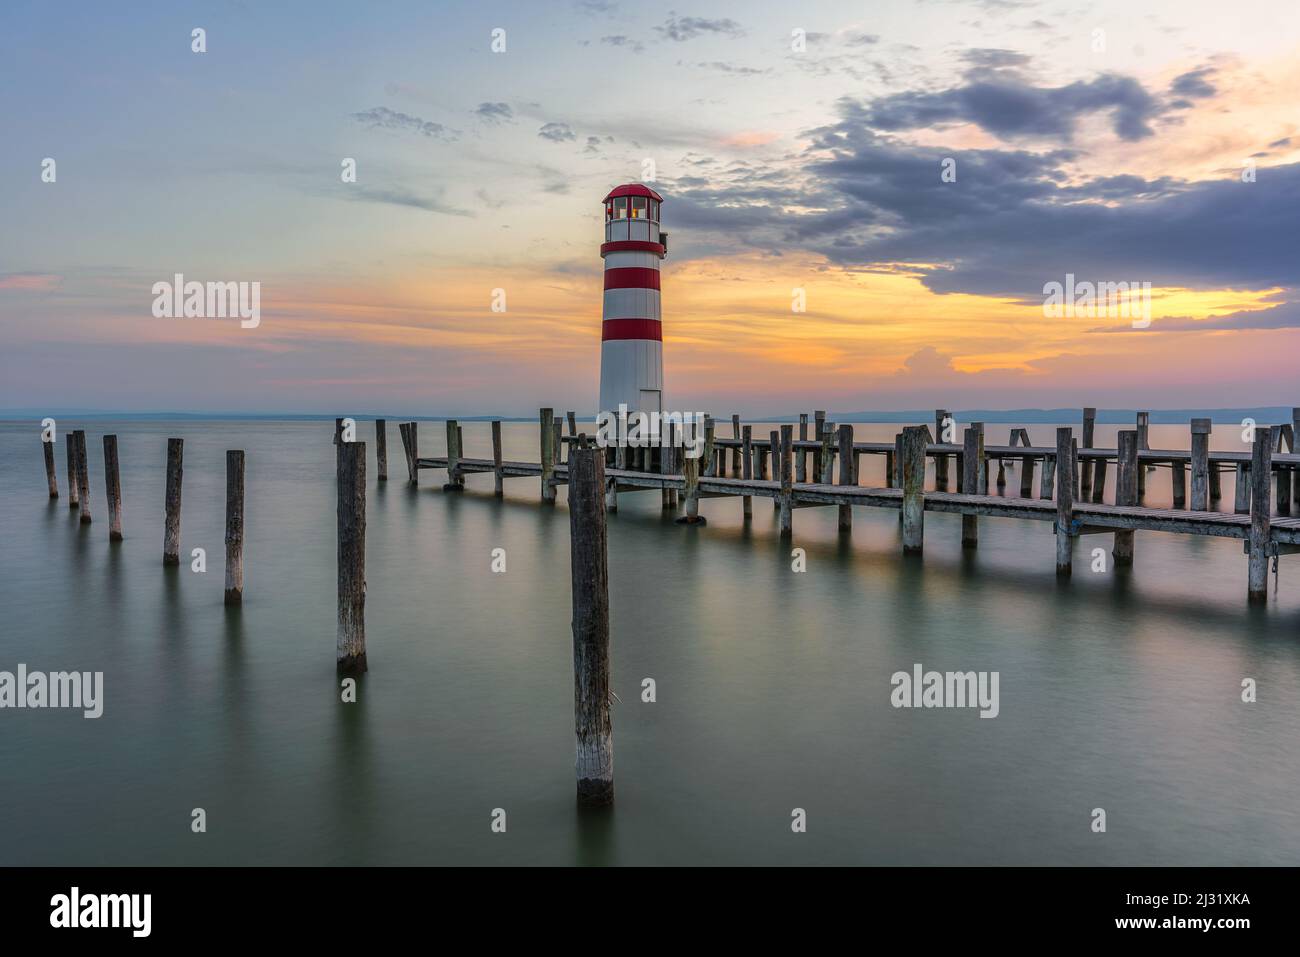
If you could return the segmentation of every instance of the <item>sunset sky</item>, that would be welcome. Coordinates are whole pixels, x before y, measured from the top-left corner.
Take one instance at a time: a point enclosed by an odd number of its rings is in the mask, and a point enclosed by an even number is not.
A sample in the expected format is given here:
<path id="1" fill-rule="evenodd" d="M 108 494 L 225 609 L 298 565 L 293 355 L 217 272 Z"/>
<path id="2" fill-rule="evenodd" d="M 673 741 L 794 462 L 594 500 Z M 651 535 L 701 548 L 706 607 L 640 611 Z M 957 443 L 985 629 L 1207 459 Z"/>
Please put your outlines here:
<path id="1" fill-rule="evenodd" d="M 757 416 L 813 409 L 1300 405 L 1300 7 L 1294 0 L 1030 3 L 1019 0 L 790 3 L 475 2 L 66 4 L 6 0 L 0 25 L 0 409 L 458 414 L 529 414 L 542 405 L 595 411 L 600 347 L 602 198 L 612 185 L 655 178 L 671 243 L 662 278 L 667 406 Z M 245 330 L 237 320 L 154 318 L 151 286 L 180 272 L 188 279 L 261 282 L 261 325 Z M 1153 323 L 1141 330 L 1120 317 L 1045 318 L 1042 286 L 1070 274 L 1081 280 L 1151 282 Z M 193 28 L 205 29 L 207 53 L 191 52 Z M 356 159 L 357 182 L 341 182 L 343 159 Z M 791 311 L 793 289 L 806 290 L 807 312 Z M 491 311 L 493 289 L 505 289 L 507 312 Z M 56 160 L 56 182 L 42 182 L 44 159 Z M 942 181 L 944 159 L 955 160 L 956 181 Z M 496 28 L 505 31 L 505 52 L 491 50 Z"/>

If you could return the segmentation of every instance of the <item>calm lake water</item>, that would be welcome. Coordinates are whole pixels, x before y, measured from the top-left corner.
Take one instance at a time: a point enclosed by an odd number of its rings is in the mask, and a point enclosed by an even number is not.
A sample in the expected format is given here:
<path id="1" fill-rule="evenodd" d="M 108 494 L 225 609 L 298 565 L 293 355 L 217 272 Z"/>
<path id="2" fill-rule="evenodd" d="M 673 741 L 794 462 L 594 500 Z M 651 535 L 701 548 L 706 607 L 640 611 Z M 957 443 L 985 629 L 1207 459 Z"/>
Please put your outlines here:
<path id="1" fill-rule="evenodd" d="M 834 507 L 796 510 L 794 544 L 807 550 L 807 573 L 794 574 L 770 503 L 758 499 L 747 527 L 737 499 L 704 500 L 707 528 L 675 526 L 654 492 L 624 494 L 610 524 L 616 796 L 614 811 L 579 815 L 574 804 L 568 517 L 565 505 L 539 507 L 536 479 L 507 480 L 505 500 L 493 499 L 491 476 L 469 476 L 463 497 L 442 494 L 443 472 L 423 471 L 419 490 L 409 489 L 395 421 L 388 424 L 390 482 L 375 483 L 372 423 L 358 423 L 370 450 L 367 625 L 370 668 L 355 704 L 341 704 L 335 669 L 335 537 L 332 422 L 79 422 L 59 421 L 59 501 L 47 502 L 38 423 L 0 423 L 0 669 L 104 671 L 104 708 L 98 721 L 72 711 L 0 710 L 0 864 L 1297 864 L 1300 848 L 1300 558 L 1282 558 L 1280 598 L 1248 608 L 1241 542 L 1139 532 L 1132 571 L 1091 573 L 1089 552 L 1110 536 L 1080 539 L 1072 581 L 1057 582 L 1050 524 L 982 518 L 979 551 L 962 554 L 959 516 L 927 514 L 924 557 L 903 560 L 896 513 L 855 509 L 851 534 L 839 535 Z M 975 710 L 891 708 L 890 675 L 920 662 L 926 669 L 1000 672 L 1000 715 L 983 721 Z M 223 608 L 224 450 L 247 450 L 245 597 L 242 609 Z M 167 436 L 185 437 L 182 556 L 206 548 L 207 573 L 160 565 Z M 68 506 L 62 429 L 86 428 L 95 523 L 82 527 Z M 108 543 L 101 435 L 119 435 L 126 540 Z M 536 424 L 506 425 L 506 457 L 536 461 Z M 490 456 L 488 424 L 465 423 L 467 455 Z M 1187 427 L 1152 426 L 1151 446 L 1187 448 Z M 421 423 L 421 453 L 442 452 L 442 423 Z M 1150 478 L 1148 504 L 1169 504 L 1169 472 Z M 900 425 L 854 426 L 859 440 L 892 438 Z M 879 484 L 884 458 L 865 458 L 863 484 Z M 1218 427 L 1215 448 L 1242 448 L 1236 429 Z M 1258 703 L 1240 701 L 1244 677 L 1258 680 Z M 490 573 L 490 552 L 506 548 L 507 573 Z M 792 808 L 807 810 L 807 834 L 791 833 Z M 1036 444 L 1054 442 L 1053 426 L 1028 425 Z M 191 809 L 206 809 L 207 833 L 191 833 Z M 641 703 L 642 678 L 656 679 L 657 702 Z M 490 831 L 493 808 L 506 809 L 507 833 Z M 1106 810 L 1107 833 L 1091 832 L 1091 810 Z M 1010 426 L 989 425 L 988 442 L 1003 443 Z M 1098 443 L 1113 445 L 1117 427 L 1098 427 Z M 1232 480 L 1225 476 L 1222 507 L 1232 508 Z"/>

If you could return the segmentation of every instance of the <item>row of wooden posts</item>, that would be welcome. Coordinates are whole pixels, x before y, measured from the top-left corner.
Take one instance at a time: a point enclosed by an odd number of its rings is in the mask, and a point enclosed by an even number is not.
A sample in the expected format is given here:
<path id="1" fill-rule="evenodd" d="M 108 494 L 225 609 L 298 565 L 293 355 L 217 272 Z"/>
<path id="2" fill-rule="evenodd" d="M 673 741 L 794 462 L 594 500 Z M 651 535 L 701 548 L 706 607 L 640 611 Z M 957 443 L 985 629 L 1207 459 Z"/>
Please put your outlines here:
<path id="1" fill-rule="evenodd" d="M 244 450 L 228 450 L 226 454 L 225 573 L 224 603 L 228 605 L 241 605 L 244 581 L 243 560 L 244 530 Z M 183 438 L 173 437 L 168 439 L 167 451 L 162 564 L 179 565 L 183 464 Z M 80 510 L 80 524 L 91 524 L 90 482 L 84 429 L 65 432 L 67 455 L 67 480 L 70 508 Z M 104 466 L 110 542 L 124 541 L 122 496 L 116 434 L 105 434 L 103 438 Z M 52 436 L 43 442 L 49 497 L 56 500 L 60 497 L 54 454 L 55 440 Z"/>

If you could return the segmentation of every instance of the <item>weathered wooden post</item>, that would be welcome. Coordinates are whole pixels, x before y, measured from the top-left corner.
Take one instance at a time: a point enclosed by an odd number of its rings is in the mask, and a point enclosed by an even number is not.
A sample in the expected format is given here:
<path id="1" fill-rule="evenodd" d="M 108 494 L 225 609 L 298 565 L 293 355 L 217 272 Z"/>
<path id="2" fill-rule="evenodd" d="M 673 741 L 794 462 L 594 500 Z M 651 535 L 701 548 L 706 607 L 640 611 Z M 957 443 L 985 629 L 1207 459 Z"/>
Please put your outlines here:
<path id="1" fill-rule="evenodd" d="M 831 484 L 833 477 L 834 451 L 834 437 L 836 425 L 832 423 L 823 422 L 823 431 L 821 435 L 820 468 L 816 481 L 822 484 Z"/>
<path id="2" fill-rule="evenodd" d="M 409 442 L 408 456 L 409 484 L 418 486 L 419 465 L 418 460 L 418 422 L 413 421 L 407 424 L 407 435 Z"/>
<path id="3" fill-rule="evenodd" d="M 813 439 L 817 442 L 822 442 L 825 427 L 826 411 L 817 409 L 814 413 L 814 420 Z M 823 470 L 822 457 L 822 448 L 819 447 L 812 452 L 812 464 L 811 482 L 818 483 Z"/>
<path id="4" fill-rule="evenodd" d="M 1252 450 L 1251 469 L 1251 524 L 1249 536 L 1248 599 L 1258 601 L 1266 599 L 1271 522 L 1270 497 L 1270 481 L 1272 446 L 1272 429 L 1268 427 L 1257 427 Z"/>
<path id="5" fill-rule="evenodd" d="M 504 479 L 501 428 L 501 420 L 494 420 L 491 424 L 491 431 L 493 450 L 494 478 L 494 493 L 496 497 L 503 497 Z"/>
<path id="6" fill-rule="evenodd" d="M 898 487 L 897 478 L 897 453 L 900 437 L 896 435 L 894 450 L 887 450 L 885 454 L 885 488 L 891 488 Z"/>
<path id="7" fill-rule="evenodd" d="M 364 442 L 341 443 L 336 460 L 337 572 L 337 620 L 336 665 L 338 674 L 357 675 L 368 671 L 365 624 L 366 580 L 366 448 Z M 240 487 L 242 493 L 242 457 Z"/>
<path id="8" fill-rule="evenodd" d="M 894 483 L 892 487 L 902 488 L 903 468 L 903 432 L 896 433 L 895 441 L 894 460 L 895 465 L 894 472 Z M 900 510 L 900 522 L 903 515 Z"/>
<path id="9" fill-rule="evenodd" d="M 608 589 L 607 532 L 603 493 L 604 481 L 603 449 L 571 449 L 569 459 L 569 507 L 571 538 L 571 578 L 577 801 L 580 806 L 600 806 L 612 804 L 614 794 L 610 667 L 610 615 Z"/>
<path id="10" fill-rule="evenodd" d="M 54 452 L 54 439 L 46 440 L 42 439 L 44 461 L 47 478 L 49 498 L 54 499 L 59 498 Z"/>
<path id="11" fill-rule="evenodd" d="M 1039 499 L 1048 501 L 1054 497 L 1055 479 L 1057 456 L 1053 454 L 1045 454 L 1040 475 L 1040 486 Z"/>
<path id="12" fill-rule="evenodd" d="M 1035 458 L 1027 454 L 1021 457 L 1020 498 L 1032 498 L 1032 487 L 1035 464 Z M 1021 445 L 1027 449 L 1031 446 L 1027 429 L 1020 429 Z M 1075 485 L 1078 481 L 1077 474 L 1072 481 Z"/>
<path id="13" fill-rule="evenodd" d="M 179 565 L 179 559 L 183 466 L 183 439 L 175 437 L 168 438 L 165 495 L 165 517 L 163 543 L 163 565 Z"/>
<path id="14" fill-rule="evenodd" d="M 839 484 L 843 486 L 857 485 L 857 480 L 854 467 L 853 445 L 854 441 L 854 432 L 852 424 L 842 424 L 839 428 Z M 840 530 L 849 530 L 852 526 L 852 505 L 842 504 L 838 506 L 838 526 Z"/>
<path id="15" fill-rule="evenodd" d="M 566 415 L 569 428 L 569 434 L 572 436 L 577 435 L 576 422 L 576 411 L 567 411 Z"/>
<path id="16" fill-rule="evenodd" d="M 1074 465 L 1073 436 L 1071 427 L 1062 427 L 1057 429 L 1056 455 L 1057 501 L 1056 530 L 1056 572 L 1058 576 L 1070 576 L 1072 569 L 1072 513 L 1074 501 L 1073 488 L 1077 472 Z"/>
<path id="17" fill-rule="evenodd" d="M 1235 469 L 1234 496 L 1234 514 L 1249 514 L 1250 510 L 1251 491 L 1249 476 L 1249 463 L 1237 462 Z"/>
<path id="18" fill-rule="evenodd" d="M 781 535 L 786 538 L 792 537 L 793 487 L 793 424 L 783 424 L 781 428 L 780 442 L 781 446 L 781 461 L 779 474 L 781 486 L 779 501 L 780 505 L 779 522 Z"/>
<path id="19" fill-rule="evenodd" d="M 770 445 L 770 435 L 768 448 L 756 444 L 754 447 L 756 466 L 755 467 L 755 477 L 760 480 L 767 480 L 767 475 Z"/>
<path id="20" fill-rule="evenodd" d="M 105 480 L 109 518 L 109 541 L 114 542 L 123 540 L 122 521 L 122 509 L 117 440 L 116 434 L 105 434 L 103 438 L 105 473 Z"/>
<path id="21" fill-rule="evenodd" d="M 1300 446 L 1300 407 L 1292 407 L 1292 452 L 1296 452 Z M 1293 507 L 1296 514 L 1300 514 L 1300 470 L 1293 468 L 1293 486 L 1292 490 L 1293 496 Z"/>
<path id="22" fill-rule="evenodd" d="M 924 485 L 926 470 L 926 452 L 928 432 L 924 426 L 909 426 L 903 430 L 903 474 L 902 478 L 903 500 L 902 508 L 903 522 L 903 549 L 905 554 L 921 554 L 923 545 L 924 521 Z"/>
<path id="23" fill-rule="evenodd" d="M 935 490 L 944 492 L 948 491 L 949 473 L 949 457 L 945 454 L 936 454 L 935 459 Z M 945 423 L 949 416 L 949 411 L 938 408 L 935 412 L 935 430 L 934 434 L 935 444 L 946 444 L 944 439 Z"/>
<path id="24" fill-rule="evenodd" d="M 1289 516 L 1291 511 L 1291 471 L 1285 466 L 1280 466 L 1275 470 L 1276 482 L 1276 510 L 1280 516 Z M 1290 422 L 1273 429 L 1276 437 L 1275 451 L 1281 454 L 1284 450 L 1283 443 L 1284 436 L 1288 438 L 1291 431 Z"/>
<path id="25" fill-rule="evenodd" d="M 713 417 L 706 417 L 704 421 L 704 428 L 705 434 L 701 465 L 702 474 L 712 477 L 716 477 L 717 462 L 715 456 L 715 423 Z"/>
<path id="26" fill-rule="evenodd" d="M 334 427 L 333 444 L 337 446 L 341 444 L 341 437 L 343 426 L 343 417 L 336 417 L 334 421 L 335 423 Z"/>
<path id="27" fill-rule="evenodd" d="M 1093 504 L 1100 504 L 1104 502 L 1104 496 L 1107 480 L 1108 459 L 1104 457 L 1099 457 L 1094 460 L 1093 470 L 1094 474 L 1094 480 L 1092 498 Z"/>
<path id="28" fill-rule="evenodd" d="M 1211 418 L 1192 418 L 1191 423 L 1191 509 L 1195 511 L 1207 511 L 1209 506 L 1209 438 L 1212 428 Z"/>
<path id="29" fill-rule="evenodd" d="M 684 495 L 685 515 L 676 520 L 678 524 L 706 524 L 706 520 L 698 513 L 699 495 L 698 486 L 701 468 L 701 459 L 687 454 L 683 456 L 682 469 L 685 486 Z"/>
<path id="30" fill-rule="evenodd" d="M 1115 504 L 1121 506 L 1137 506 L 1138 436 L 1136 430 L 1119 432 Z M 1134 557 L 1134 530 L 1117 530 L 1114 534 L 1113 558 L 1116 566 L 1132 566 Z"/>
<path id="31" fill-rule="evenodd" d="M 806 482 L 807 450 L 801 448 L 795 457 L 795 481 L 799 483 Z M 808 413 L 799 413 L 799 439 L 801 443 L 807 441 L 808 435 Z"/>
<path id="32" fill-rule="evenodd" d="M 1094 449 L 1095 433 L 1096 408 L 1085 407 L 1083 411 L 1082 440 L 1082 448 L 1086 450 Z M 1079 464 L 1080 472 L 1079 488 L 1081 501 L 1086 502 L 1091 498 L 1093 482 L 1092 467 L 1091 461 L 1087 459 L 1081 459 Z"/>
<path id="33" fill-rule="evenodd" d="M 388 477 L 387 472 L 386 449 L 386 419 L 376 419 L 376 442 L 377 476 L 377 482 L 386 482 Z"/>
<path id="34" fill-rule="evenodd" d="M 1149 424 L 1150 412 L 1143 411 L 1136 413 L 1136 428 L 1138 439 L 1138 451 L 1149 450 Z M 1144 499 L 1146 488 L 1146 475 L 1147 467 L 1143 465 L 1138 468 L 1137 478 L 1138 486 L 1138 495 L 1136 504 Z"/>
<path id="35" fill-rule="evenodd" d="M 742 448 L 743 452 L 742 463 L 742 478 L 750 481 L 753 477 L 752 425 L 744 425 L 743 430 Z M 752 515 L 752 496 L 746 495 L 742 497 L 742 507 L 744 519 L 749 519 Z"/>
<path id="36" fill-rule="evenodd" d="M 769 446 L 771 461 L 771 479 L 779 483 L 781 463 L 781 440 L 778 430 L 771 430 L 769 438 Z M 779 495 L 772 499 L 774 511 L 779 511 L 781 502 Z"/>
<path id="37" fill-rule="evenodd" d="M 243 450 L 227 450 L 226 461 L 225 584 L 224 601 L 226 605 L 242 604 L 243 576 L 244 518 L 244 490 L 245 458 Z M 336 455 L 336 463 L 341 460 L 343 450 L 356 443 L 340 443 L 340 450 Z"/>
<path id="38" fill-rule="evenodd" d="M 1179 458 L 1171 463 L 1171 475 L 1173 506 L 1177 509 L 1184 509 L 1186 502 L 1186 470 L 1185 463 Z"/>
<path id="39" fill-rule="evenodd" d="M 76 464 L 76 437 L 74 431 L 65 431 L 65 442 L 67 462 L 67 470 L 69 493 L 69 509 L 79 509 L 79 487 Z"/>
<path id="40" fill-rule="evenodd" d="M 963 438 L 963 491 L 968 494 L 986 494 L 981 487 L 981 479 L 984 474 L 983 423 L 971 423 L 965 430 Z M 962 513 L 962 546 L 974 548 L 978 543 L 978 516 L 973 513 Z"/>
<path id="41" fill-rule="evenodd" d="M 998 469 L 996 479 L 996 486 L 999 491 L 1005 488 L 1006 483 L 1005 470 L 1006 455 L 999 455 L 997 458 Z M 1015 448 L 1018 439 L 1017 430 L 1011 429 L 1009 433 L 1008 445 Z"/>
<path id="42" fill-rule="evenodd" d="M 739 477 L 742 472 L 742 452 L 741 447 L 738 443 L 733 449 L 732 464 L 731 472 L 733 476 Z M 732 438 L 740 441 L 741 435 L 740 418 L 738 414 L 733 414 L 732 418 L 733 434 Z"/>
<path id="43" fill-rule="evenodd" d="M 76 466 L 81 524 L 89 524 L 92 520 L 90 506 L 89 478 L 85 431 L 78 430 L 74 433 L 76 438 Z"/>
<path id="44" fill-rule="evenodd" d="M 1077 438 L 1072 438 L 1072 461 L 1076 466 L 1075 470 L 1072 474 L 1072 493 L 1075 500 L 1081 499 L 1079 487 L 1080 477 L 1077 467 L 1079 457 L 1078 452 L 1079 447 Z"/>
<path id="45" fill-rule="evenodd" d="M 539 412 L 541 480 L 541 498 L 543 502 L 552 503 L 556 501 L 556 487 L 553 480 L 554 474 L 555 452 L 554 410 L 550 408 L 541 408 Z"/>
<path id="46" fill-rule="evenodd" d="M 1211 462 L 1211 466 L 1209 470 L 1209 498 L 1211 503 L 1217 503 L 1221 498 L 1221 472 L 1217 463 Z"/>
<path id="47" fill-rule="evenodd" d="M 460 470 L 461 452 L 461 432 L 457 421 L 448 419 L 446 423 L 447 469 L 447 482 L 443 487 L 444 492 L 464 491 L 463 478 Z"/>

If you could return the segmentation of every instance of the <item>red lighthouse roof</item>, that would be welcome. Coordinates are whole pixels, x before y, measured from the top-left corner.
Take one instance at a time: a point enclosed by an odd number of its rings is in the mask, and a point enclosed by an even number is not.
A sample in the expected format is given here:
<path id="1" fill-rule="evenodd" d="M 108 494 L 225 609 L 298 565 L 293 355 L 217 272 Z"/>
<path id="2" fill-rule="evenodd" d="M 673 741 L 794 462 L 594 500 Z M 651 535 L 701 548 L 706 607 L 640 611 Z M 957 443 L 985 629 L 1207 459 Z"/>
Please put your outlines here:
<path id="1" fill-rule="evenodd" d="M 662 196 L 652 189 L 642 184 L 635 183 L 616 186 L 602 201 L 607 202 L 614 197 L 632 196 L 647 197 L 662 202 Z"/>

